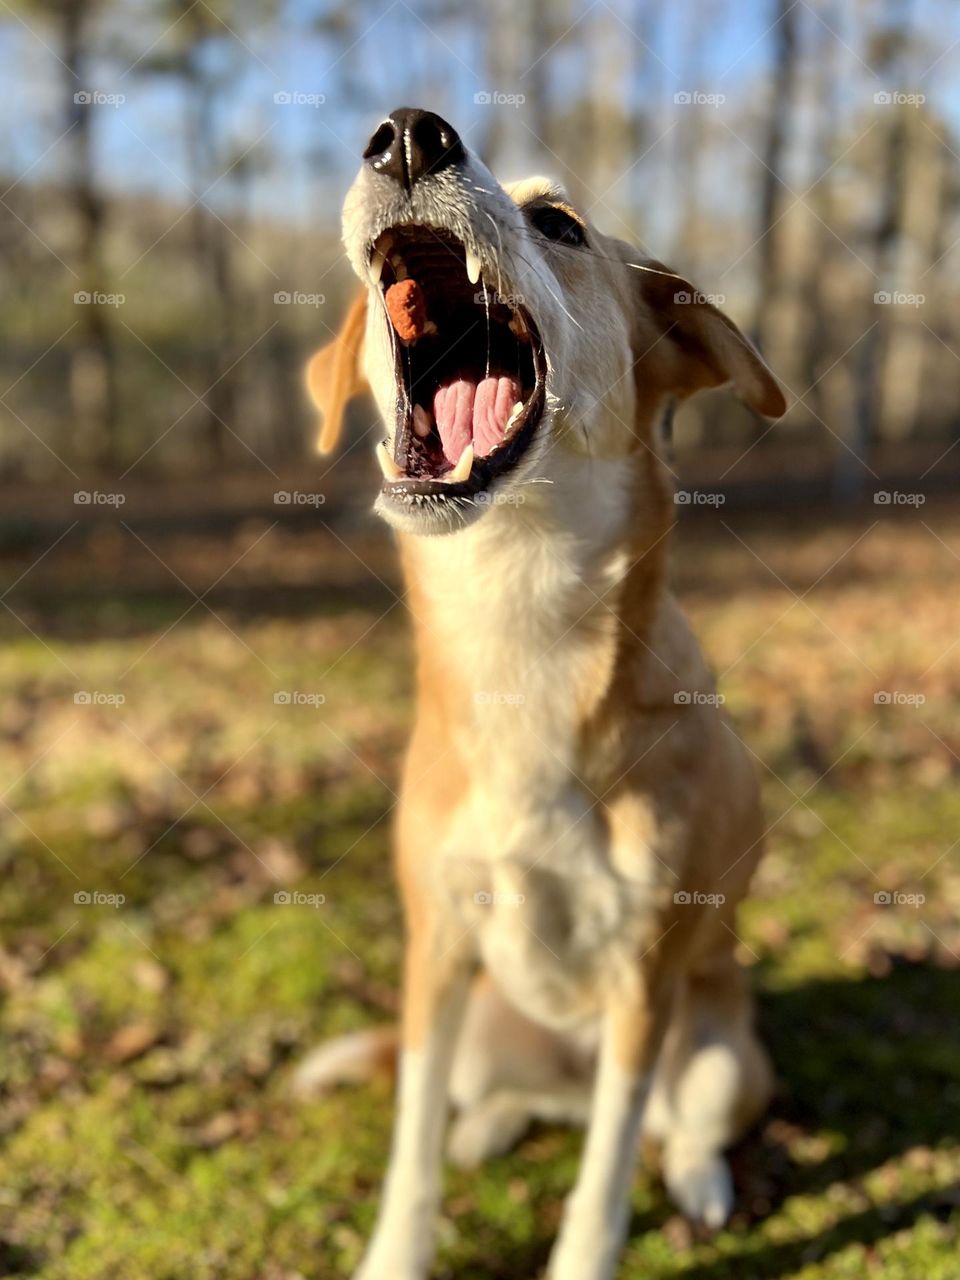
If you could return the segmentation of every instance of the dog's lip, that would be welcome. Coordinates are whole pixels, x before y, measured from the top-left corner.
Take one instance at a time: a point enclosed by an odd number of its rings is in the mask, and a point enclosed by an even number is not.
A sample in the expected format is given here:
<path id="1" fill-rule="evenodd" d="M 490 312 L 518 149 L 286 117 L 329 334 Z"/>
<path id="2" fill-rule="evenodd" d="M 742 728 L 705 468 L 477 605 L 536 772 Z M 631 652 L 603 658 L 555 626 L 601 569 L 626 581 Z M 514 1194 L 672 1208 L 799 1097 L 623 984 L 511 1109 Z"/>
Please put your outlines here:
<path id="1" fill-rule="evenodd" d="M 525 402 L 518 424 L 508 439 L 489 456 L 475 458 L 469 478 L 463 482 L 405 477 L 383 481 L 380 490 L 382 496 L 402 502 L 447 501 L 470 498 L 487 491 L 494 481 L 511 470 L 522 457 L 533 438 L 542 418 L 546 402 L 546 386 L 545 369 L 538 362 L 537 381 L 534 389 Z"/>
<path id="2" fill-rule="evenodd" d="M 542 419 L 546 404 L 547 359 L 539 328 L 528 308 L 511 304 L 510 311 L 522 317 L 532 358 L 533 383 L 509 432 L 499 444 L 487 454 L 474 457 L 468 478 L 460 482 L 438 476 L 385 475 L 380 488 L 381 498 L 402 504 L 439 505 L 445 502 L 474 498 L 490 489 L 495 481 L 512 470 L 526 452 Z M 367 248 L 371 287 L 380 290 L 384 264 L 390 260 L 396 239 L 425 230 L 457 245 L 463 256 L 461 267 L 466 267 L 466 278 L 472 286 L 480 287 L 484 278 L 483 260 L 496 259 L 491 246 L 471 246 L 455 231 L 444 225 L 411 220 L 384 224 L 369 240 Z M 407 402 L 407 394 L 400 365 L 402 348 L 396 346 L 397 364 L 395 371 L 397 390 L 396 429 L 380 448 L 395 468 L 402 468 L 406 461 L 412 429 L 412 404 Z M 488 284 L 492 299 L 505 296 Z M 389 461 L 383 468 L 386 473 L 391 469 Z"/>

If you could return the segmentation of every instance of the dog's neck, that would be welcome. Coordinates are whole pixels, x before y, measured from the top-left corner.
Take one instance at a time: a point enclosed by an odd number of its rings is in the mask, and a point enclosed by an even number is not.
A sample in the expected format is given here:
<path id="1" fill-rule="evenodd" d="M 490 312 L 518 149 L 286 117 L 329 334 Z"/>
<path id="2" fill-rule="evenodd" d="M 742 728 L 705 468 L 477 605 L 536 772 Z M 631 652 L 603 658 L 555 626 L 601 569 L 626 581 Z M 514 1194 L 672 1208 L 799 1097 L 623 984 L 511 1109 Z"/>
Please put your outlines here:
<path id="1" fill-rule="evenodd" d="M 670 520 L 657 465 L 643 453 L 608 461 L 572 456 L 554 466 L 552 484 L 529 486 L 522 502 L 496 505 L 472 526 L 445 538 L 400 538 L 418 655 L 419 715 L 442 727 L 444 735 L 469 739 L 471 758 L 483 757 L 499 786 L 512 786 L 520 776 L 528 787 L 537 759 L 545 779 L 559 769 L 577 771 L 581 731 L 614 688 L 618 667 L 643 648 L 642 632 L 654 626 L 665 591 L 664 561 Z M 517 752 L 524 753 L 524 769 L 516 770 Z"/>

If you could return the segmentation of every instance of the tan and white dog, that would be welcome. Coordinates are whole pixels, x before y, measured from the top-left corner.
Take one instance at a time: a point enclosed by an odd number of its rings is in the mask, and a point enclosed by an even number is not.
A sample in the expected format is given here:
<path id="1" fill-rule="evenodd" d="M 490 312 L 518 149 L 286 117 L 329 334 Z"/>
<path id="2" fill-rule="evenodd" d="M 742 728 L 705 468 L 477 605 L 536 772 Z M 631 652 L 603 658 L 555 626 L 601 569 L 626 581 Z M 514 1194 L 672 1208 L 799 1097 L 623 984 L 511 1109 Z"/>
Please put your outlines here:
<path id="1" fill-rule="evenodd" d="M 735 912 L 760 854 L 763 831 L 752 764 L 717 703 L 710 671 L 667 585 L 666 546 L 673 504 L 669 477 L 657 454 L 656 427 L 666 402 L 727 381 L 759 415 L 780 416 L 785 402 L 773 378 L 735 326 L 675 273 L 593 228 L 555 185 L 538 177 L 503 188 L 445 121 L 428 112 L 401 108 L 378 126 L 345 206 L 343 225 L 348 257 L 365 288 L 337 339 L 312 360 L 307 379 L 323 418 L 322 448 L 334 446 L 346 400 L 368 383 L 386 426 L 378 511 L 398 532 L 418 656 L 418 707 L 397 816 L 396 858 L 407 923 L 397 1114 L 379 1219 L 357 1280 L 423 1280 L 431 1265 L 448 1099 L 457 1112 L 447 1148 L 452 1159 L 468 1165 L 513 1146 L 533 1118 L 587 1123 L 581 1167 L 550 1261 L 550 1280 L 609 1280 L 627 1232 L 632 1176 L 641 1133 L 662 1142 L 666 1186 L 684 1213 L 715 1227 L 727 1219 L 734 1195 L 723 1150 L 763 1111 L 772 1074 L 752 1027 L 752 1004 L 735 957 Z M 304 1066 L 301 1083 L 361 1077 L 392 1045 L 383 1031 L 328 1045 Z M 408 326 L 399 324 L 389 291 L 405 281 Z"/>

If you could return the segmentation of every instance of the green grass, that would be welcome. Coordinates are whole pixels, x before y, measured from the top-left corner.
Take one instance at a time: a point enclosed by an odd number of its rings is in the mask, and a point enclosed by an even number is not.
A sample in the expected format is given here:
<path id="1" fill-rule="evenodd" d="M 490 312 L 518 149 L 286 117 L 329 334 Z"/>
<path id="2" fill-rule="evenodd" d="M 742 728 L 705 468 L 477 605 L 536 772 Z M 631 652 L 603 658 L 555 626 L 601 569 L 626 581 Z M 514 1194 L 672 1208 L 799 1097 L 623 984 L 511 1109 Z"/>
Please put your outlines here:
<path id="1" fill-rule="evenodd" d="M 321 533 L 265 538 L 240 597 L 217 596 L 177 624 L 191 597 L 172 593 L 131 541 L 111 569 L 108 596 L 86 589 L 84 550 L 65 544 L 9 597 L 34 634 L 8 616 L 0 665 L 5 803 L 0 815 L 0 1276 L 61 1280 L 319 1280 L 350 1275 L 371 1227 L 389 1138 L 392 1100 L 382 1084 L 307 1103 L 292 1100 L 289 1076 L 301 1055 L 326 1036 L 393 1016 L 401 927 L 389 869 L 389 810 L 410 709 L 408 642 L 391 594 Z M 870 532 L 802 605 L 735 539 L 694 524 L 681 537 L 676 579 L 764 779 L 771 848 L 742 917 L 743 959 L 752 969 L 781 1087 L 769 1117 L 733 1154 L 739 1192 L 735 1219 L 712 1239 L 683 1223 L 650 1173 L 636 1177 L 633 1230 L 621 1275 L 706 1280 L 956 1279 L 960 1117 L 960 1031 L 957 1026 L 958 904 L 955 710 L 960 674 L 953 605 L 942 586 L 950 555 L 918 526 L 889 523 Z M 528 1280 L 541 1270 L 577 1163 L 580 1135 L 541 1128 L 510 1157 L 447 1179 L 437 1276 Z M 799 593 L 852 544 L 862 529 L 756 521 L 737 532 Z M 233 562 L 244 543 L 205 541 L 200 572 L 196 540 L 163 545 L 163 558 L 201 590 Z M 314 607 L 272 608 L 269 587 L 297 553 Z M 876 705 L 877 688 L 925 691 L 922 707 Z M 122 705 L 76 705 L 77 690 L 124 693 Z M 392 574 L 384 542 L 363 550 L 379 576 Z M 319 705 L 274 702 L 278 690 L 324 695 Z M 277 891 L 324 895 L 318 906 L 275 902 Z M 924 895 L 920 906 L 875 902 L 879 892 Z M 75 902 L 75 893 L 124 895 L 119 905 Z M 10 556 L 3 575 L 12 583 L 33 557 Z M 957 547 L 958 526 L 941 514 L 938 535 Z"/>

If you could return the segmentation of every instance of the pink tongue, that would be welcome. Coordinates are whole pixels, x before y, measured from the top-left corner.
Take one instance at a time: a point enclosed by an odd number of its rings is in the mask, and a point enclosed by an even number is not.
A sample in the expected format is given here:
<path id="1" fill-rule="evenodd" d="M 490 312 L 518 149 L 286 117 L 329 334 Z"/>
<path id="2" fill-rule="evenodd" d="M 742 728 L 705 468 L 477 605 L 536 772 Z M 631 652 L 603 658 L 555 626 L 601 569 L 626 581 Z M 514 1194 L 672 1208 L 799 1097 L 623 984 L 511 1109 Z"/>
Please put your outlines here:
<path id="1" fill-rule="evenodd" d="M 441 385 L 434 394 L 433 411 L 445 456 L 453 465 L 457 462 L 464 449 L 472 440 L 476 456 L 485 457 L 502 441 L 512 408 L 522 397 L 517 379 L 502 375 L 485 377 L 478 382 L 465 377 L 452 378 Z"/>

